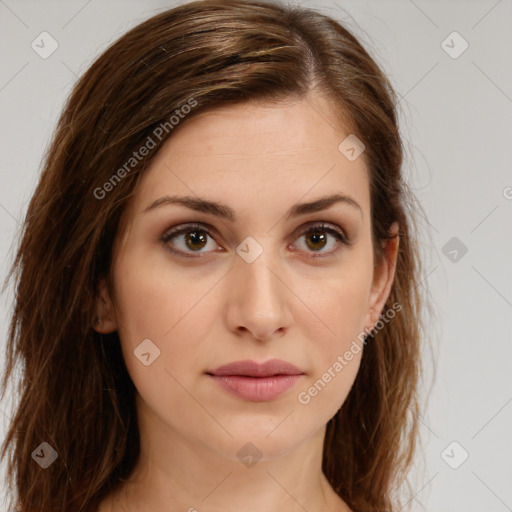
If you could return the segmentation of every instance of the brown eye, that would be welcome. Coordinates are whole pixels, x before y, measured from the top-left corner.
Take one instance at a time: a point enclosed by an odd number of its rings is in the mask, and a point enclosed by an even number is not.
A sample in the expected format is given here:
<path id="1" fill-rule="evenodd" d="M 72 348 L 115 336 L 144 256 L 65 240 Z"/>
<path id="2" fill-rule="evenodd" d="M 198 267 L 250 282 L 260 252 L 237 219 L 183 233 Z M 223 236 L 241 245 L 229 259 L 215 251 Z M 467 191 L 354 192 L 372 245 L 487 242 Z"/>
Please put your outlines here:
<path id="1" fill-rule="evenodd" d="M 308 247 L 315 250 L 318 249 L 323 249 L 327 243 L 327 237 L 322 230 L 309 230 L 306 238 Z"/>
<path id="2" fill-rule="evenodd" d="M 165 233 L 159 240 L 174 254 L 185 257 L 201 257 L 217 250 L 219 246 L 215 242 L 214 238 L 209 229 L 200 224 L 190 224 L 186 225 L 181 225 Z M 338 252 L 341 245 L 349 245 L 352 243 L 345 235 L 342 231 L 328 224 L 318 224 L 310 227 L 302 232 L 299 238 L 304 237 L 305 241 L 304 247 L 299 249 L 307 253 L 310 258 L 331 256 Z M 208 249 L 209 238 L 212 240 L 210 249 Z M 331 246 L 331 249 L 324 249 Z"/>
<path id="3" fill-rule="evenodd" d="M 185 237 L 184 241 L 186 246 L 191 249 L 202 249 L 205 245 L 207 241 L 208 233 L 206 235 L 204 231 L 195 230 L 191 231 L 187 231 Z"/>
<path id="4" fill-rule="evenodd" d="M 195 257 L 194 253 L 198 253 L 198 255 L 208 251 L 201 251 L 208 245 L 208 238 L 213 238 L 209 231 L 200 225 L 186 225 L 170 231 L 163 235 L 160 240 L 164 244 L 168 246 L 171 252 L 188 257 Z M 213 250 L 218 246 L 214 243 L 212 248 Z M 177 243 L 173 241 L 177 239 Z"/>
<path id="5" fill-rule="evenodd" d="M 306 252 L 314 252 L 309 257 L 322 257 L 331 255 L 337 252 L 341 244 L 350 245 L 350 241 L 348 239 L 342 232 L 335 228 L 324 224 L 318 224 L 309 228 L 302 233 L 301 237 L 305 237 Z M 330 246 L 335 247 L 331 250 L 322 250 L 329 245 L 329 235 L 335 239 Z"/>

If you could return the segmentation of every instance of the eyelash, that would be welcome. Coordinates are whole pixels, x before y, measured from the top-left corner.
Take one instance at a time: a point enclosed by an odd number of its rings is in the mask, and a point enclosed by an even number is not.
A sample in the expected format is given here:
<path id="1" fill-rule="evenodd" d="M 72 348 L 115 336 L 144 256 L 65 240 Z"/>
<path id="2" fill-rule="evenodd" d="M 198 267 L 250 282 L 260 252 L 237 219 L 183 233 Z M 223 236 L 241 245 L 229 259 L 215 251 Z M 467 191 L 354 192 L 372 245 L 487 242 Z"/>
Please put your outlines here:
<path id="1" fill-rule="evenodd" d="M 201 231 L 207 234 L 210 238 L 215 239 L 210 230 L 206 225 L 198 223 L 192 223 L 179 226 L 167 232 L 160 238 L 160 242 L 165 245 L 170 252 L 180 257 L 191 258 L 204 257 L 199 252 L 197 256 L 182 251 L 171 248 L 168 243 L 171 239 L 188 232 Z M 305 235 L 319 231 L 324 231 L 334 236 L 337 241 L 337 247 L 329 252 L 313 253 L 307 258 L 321 258 L 331 256 L 338 252 L 341 245 L 349 246 L 353 243 L 344 233 L 328 224 L 322 223 L 318 223 L 309 227 L 300 233 L 299 238 Z"/>

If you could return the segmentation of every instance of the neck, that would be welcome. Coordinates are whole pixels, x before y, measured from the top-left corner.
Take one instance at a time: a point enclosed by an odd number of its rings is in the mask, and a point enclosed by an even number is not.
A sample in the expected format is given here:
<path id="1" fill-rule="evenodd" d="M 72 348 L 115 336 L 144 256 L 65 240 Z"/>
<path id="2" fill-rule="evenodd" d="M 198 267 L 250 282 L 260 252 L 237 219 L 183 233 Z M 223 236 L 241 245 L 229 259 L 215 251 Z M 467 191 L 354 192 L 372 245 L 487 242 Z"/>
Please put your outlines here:
<path id="1" fill-rule="evenodd" d="M 247 512 L 280 512 L 284 510 L 291 512 L 317 511 L 322 512 L 350 512 L 349 508 L 333 490 L 322 471 L 322 451 L 325 432 L 325 426 L 300 445 L 278 458 L 265 457 L 255 446 L 259 443 L 239 445 L 246 446 L 243 457 L 226 457 L 211 447 L 185 437 L 154 416 L 139 400 L 140 457 L 130 477 L 114 495 L 106 499 L 98 511 L 106 512 L 150 510 L 154 512 L 233 512 L 243 510 Z"/>

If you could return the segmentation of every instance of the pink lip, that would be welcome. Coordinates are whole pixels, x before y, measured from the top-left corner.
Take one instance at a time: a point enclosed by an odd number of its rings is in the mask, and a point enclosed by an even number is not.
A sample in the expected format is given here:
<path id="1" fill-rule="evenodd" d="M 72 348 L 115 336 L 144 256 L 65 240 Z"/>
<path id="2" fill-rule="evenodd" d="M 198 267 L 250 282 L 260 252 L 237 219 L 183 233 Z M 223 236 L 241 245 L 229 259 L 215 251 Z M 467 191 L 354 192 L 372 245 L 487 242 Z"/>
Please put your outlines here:
<path id="1" fill-rule="evenodd" d="M 241 398 L 251 401 L 265 401 L 273 399 L 291 387 L 300 379 L 304 372 L 295 366 L 282 360 L 272 359 L 262 364 L 249 360 L 239 361 L 222 366 L 214 370 L 206 372 L 209 376 L 219 383 L 223 388 Z"/>

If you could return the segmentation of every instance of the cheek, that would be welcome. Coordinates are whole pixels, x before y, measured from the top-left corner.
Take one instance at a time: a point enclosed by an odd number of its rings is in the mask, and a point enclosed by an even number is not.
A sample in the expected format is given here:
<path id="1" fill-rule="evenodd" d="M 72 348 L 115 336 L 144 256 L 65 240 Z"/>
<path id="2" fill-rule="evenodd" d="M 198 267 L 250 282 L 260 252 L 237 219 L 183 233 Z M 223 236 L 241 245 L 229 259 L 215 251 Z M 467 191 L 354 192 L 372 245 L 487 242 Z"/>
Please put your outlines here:
<path id="1" fill-rule="evenodd" d="M 175 266 L 163 264 L 141 250 L 127 248 L 124 256 L 117 261 L 114 272 L 114 277 L 116 285 L 117 309 L 117 319 L 129 338 L 133 340 L 148 338 L 154 339 L 156 343 L 163 341 L 170 337 L 200 301 L 207 291 L 209 285 L 208 280 L 195 279 L 184 271 Z"/>
<path id="2" fill-rule="evenodd" d="M 360 364 L 362 351 L 357 354 L 355 354 L 351 360 L 343 363 L 333 359 L 328 366 L 324 367 L 308 381 L 305 385 L 298 389 L 296 398 L 298 417 L 302 416 L 315 424 L 313 428 L 319 428 L 327 423 L 337 412 L 343 405 L 352 387 L 358 372 Z M 342 360 L 342 354 L 340 354 Z"/>
<path id="3" fill-rule="evenodd" d="M 308 338 L 316 344 L 320 342 L 326 349 L 322 352 L 328 355 L 332 355 L 333 351 L 338 351 L 350 344 L 351 340 L 363 331 L 366 315 L 368 310 L 372 276 L 372 260 L 362 251 L 353 252 L 339 267 L 317 279 L 305 281 L 297 281 L 297 294 L 303 301 L 296 307 L 302 309 L 302 314 L 297 310 L 295 314 L 296 321 L 302 324 L 302 328 L 309 333 Z"/>
<path id="4" fill-rule="evenodd" d="M 174 375 L 181 382 L 190 378 L 186 370 L 197 364 L 197 358 L 201 350 L 201 344 L 207 339 L 213 323 L 218 316 L 214 314 L 214 306 L 209 295 L 219 278 L 211 275 L 194 279 L 193 269 L 181 269 L 176 266 L 158 264 L 154 261 L 148 264 L 147 260 L 150 256 L 140 251 L 127 249 L 123 257 L 118 260 L 114 269 L 114 277 L 116 285 L 117 313 L 120 340 L 126 365 L 133 381 L 142 393 L 145 388 L 149 394 L 166 389 L 169 397 L 180 396 L 180 388 L 169 375 Z M 140 346 L 147 346 L 150 353 L 159 354 L 149 366 L 144 366 L 136 356 Z"/>
<path id="5" fill-rule="evenodd" d="M 204 313 L 201 300 L 207 292 L 208 284 L 188 278 L 182 273 L 144 262 L 145 255 L 127 249 L 125 255 L 117 261 L 114 270 L 114 278 L 116 286 L 118 330 L 124 360 L 129 374 L 143 402 L 143 407 L 148 407 L 165 421 L 171 423 L 172 418 L 167 417 L 171 410 L 176 417 L 184 418 L 190 415 L 191 400 L 185 389 L 189 387 L 189 369 L 197 365 L 198 345 L 205 337 L 199 313 Z"/>
<path id="6" fill-rule="evenodd" d="M 344 402 L 358 373 L 363 350 L 365 319 L 368 310 L 372 276 L 372 260 L 371 253 L 364 251 L 354 251 L 350 258 L 345 259 L 338 271 L 319 281 L 307 291 L 304 287 L 306 309 L 303 305 L 301 316 L 297 310 L 295 315 L 309 343 L 308 352 L 314 355 L 314 365 L 310 379 L 297 391 L 297 402 L 306 415 L 316 415 L 326 421 L 334 415 Z"/>

